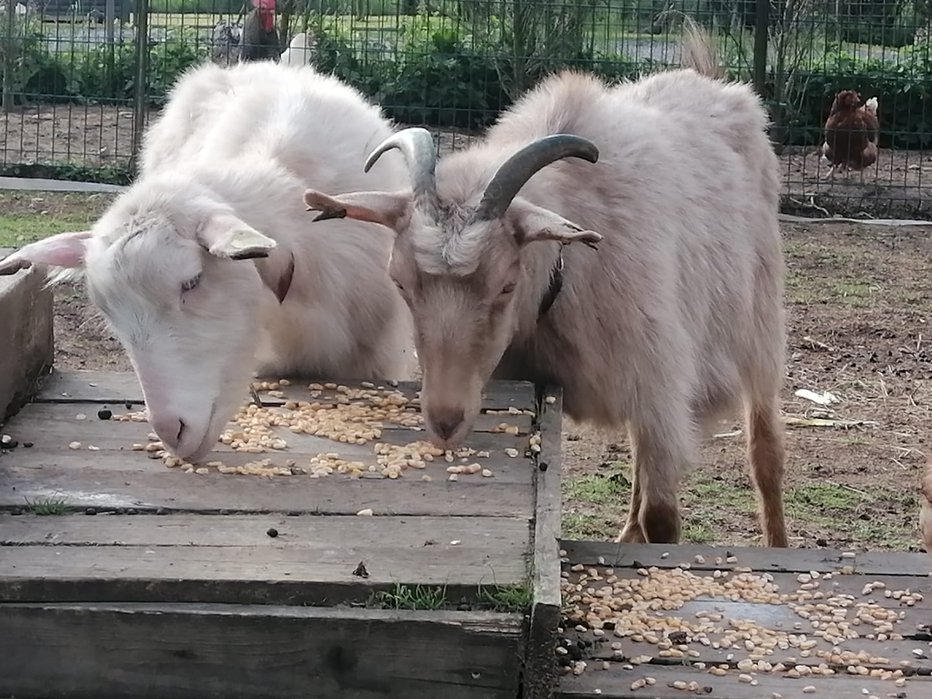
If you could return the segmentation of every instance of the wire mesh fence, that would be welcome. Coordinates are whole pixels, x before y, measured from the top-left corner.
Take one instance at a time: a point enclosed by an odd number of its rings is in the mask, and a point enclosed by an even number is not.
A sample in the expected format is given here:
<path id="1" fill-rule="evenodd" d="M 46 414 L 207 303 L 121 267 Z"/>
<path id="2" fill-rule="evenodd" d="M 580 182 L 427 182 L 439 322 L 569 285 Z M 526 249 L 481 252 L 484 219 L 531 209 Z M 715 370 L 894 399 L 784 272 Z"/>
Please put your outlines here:
<path id="1" fill-rule="evenodd" d="M 456 148 L 481 134 L 497 115 L 544 75 L 566 67 L 596 72 L 611 81 L 630 79 L 678 65 L 684 14 L 711 30 L 730 77 L 753 82 L 767 104 L 773 122 L 771 136 L 783 167 L 784 203 L 788 208 L 832 213 L 931 217 L 932 131 L 932 0 L 245 0 L 0 0 L 0 65 L 4 81 L 0 123 L 0 173 L 129 181 L 143 128 L 165 102 L 172 84 L 186 68 L 207 60 L 222 64 L 265 59 L 311 64 L 358 87 L 400 124 L 427 126 L 437 133 L 441 148 Z M 876 132 L 838 136 L 860 121 L 866 109 L 880 119 Z M 858 91 L 851 104 L 837 112 L 826 137 L 826 124 L 837 92 Z M 834 149 L 825 157 L 822 146 L 828 139 Z"/>

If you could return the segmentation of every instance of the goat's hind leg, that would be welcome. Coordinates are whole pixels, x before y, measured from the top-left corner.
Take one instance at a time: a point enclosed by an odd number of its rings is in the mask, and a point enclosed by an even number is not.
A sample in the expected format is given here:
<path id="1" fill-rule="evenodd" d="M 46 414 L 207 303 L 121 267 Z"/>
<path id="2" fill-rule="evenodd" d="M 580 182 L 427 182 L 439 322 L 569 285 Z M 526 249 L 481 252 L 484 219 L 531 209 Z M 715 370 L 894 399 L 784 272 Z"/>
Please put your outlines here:
<path id="1" fill-rule="evenodd" d="M 783 485 L 785 466 L 785 453 L 783 439 L 783 431 L 775 400 L 749 400 L 746 417 L 748 457 L 752 476 L 760 501 L 761 526 L 763 531 L 765 546 L 785 548 L 788 544 L 784 517 L 783 498 Z"/>

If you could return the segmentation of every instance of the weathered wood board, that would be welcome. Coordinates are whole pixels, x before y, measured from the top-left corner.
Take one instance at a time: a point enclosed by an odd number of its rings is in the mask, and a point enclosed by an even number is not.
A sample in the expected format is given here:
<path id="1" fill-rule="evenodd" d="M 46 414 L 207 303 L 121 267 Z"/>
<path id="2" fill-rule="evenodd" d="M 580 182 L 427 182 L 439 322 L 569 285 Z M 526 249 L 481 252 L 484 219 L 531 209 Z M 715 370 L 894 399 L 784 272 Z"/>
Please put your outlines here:
<path id="1" fill-rule="evenodd" d="M 4 633 L 0 635 L 0 696 L 33 697 L 71 696 L 165 698 L 325 697 L 422 699 L 515 697 L 516 679 L 513 663 L 507 662 L 521 646 L 521 618 L 513 614 L 371 610 L 309 607 L 145 604 L 99 605 L 79 604 L 3 605 Z"/>
<path id="2" fill-rule="evenodd" d="M 147 422 L 115 419 L 145 407 L 133 374 L 55 371 L 46 379 L 35 398 L 2 427 L 20 444 L 0 456 L 0 696 L 265 697 L 546 697 L 555 685 L 552 656 L 559 611 L 559 391 L 547 404 L 530 383 L 493 383 L 486 392 L 482 414 L 465 444 L 476 453 L 405 470 L 396 478 L 380 477 L 374 443 L 350 444 L 276 427 L 287 448 L 256 455 L 220 443 L 207 459 L 238 467 L 261 458 L 296 464 L 291 475 L 261 476 L 173 468 L 132 445 L 150 442 Z M 316 478 L 297 468 L 328 452 L 374 469 L 355 478 L 336 473 Z M 384 424 L 378 443 L 401 446 L 428 438 L 416 419 Z M 308 381 L 259 392 L 262 406 L 275 410 L 307 397 Z M 448 467 L 477 462 L 491 475 L 463 474 L 451 482 Z M 404 396 L 417 417 L 417 385 L 383 386 Z M 313 400 L 323 406 L 346 401 L 337 389 L 323 388 Z"/>
<path id="3" fill-rule="evenodd" d="M 39 269 L 22 270 L 14 275 L 0 276 L 0 423 L 24 403 L 36 387 L 38 378 L 47 372 L 53 362 L 53 333 L 52 292 L 45 285 L 45 276 Z M 0 247 L 0 260 L 13 250 Z"/>
<path id="4" fill-rule="evenodd" d="M 924 554 L 691 546 L 637 545 L 562 541 L 564 620 L 557 660 L 563 667 L 559 697 L 621 699 L 703 696 L 718 699 L 895 697 L 901 699 L 932 697 L 932 559 Z"/>

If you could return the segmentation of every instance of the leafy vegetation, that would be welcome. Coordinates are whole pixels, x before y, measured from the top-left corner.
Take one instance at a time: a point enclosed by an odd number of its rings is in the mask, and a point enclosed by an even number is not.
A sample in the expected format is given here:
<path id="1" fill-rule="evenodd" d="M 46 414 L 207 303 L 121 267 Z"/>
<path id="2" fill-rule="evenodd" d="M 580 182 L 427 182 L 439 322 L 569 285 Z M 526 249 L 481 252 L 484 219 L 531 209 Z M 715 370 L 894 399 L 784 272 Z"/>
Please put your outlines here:
<path id="1" fill-rule="evenodd" d="M 749 79 L 753 71 L 754 3 L 747 0 L 683 0 L 673 3 L 617 0 L 603 6 L 583 0 L 565 0 L 544 10 L 533 0 L 499 3 L 483 0 L 289 0 L 279 3 L 286 34 L 305 29 L 317 40 L 317 65 L 359 88 L 398 122 L 478 130 L 489 125 L 499 113 L 545 75 L 561 68 L 583 68 L 616 82 L 664 67 L 664 61 L 638 57 L 659 41 L 675 44 L 678 18 L 685 12 L 714 27 L 733 78 Z M 814 0 L 781 0 L 774 3 L 768 26 L 769 51 L 765 95 L 777 126 L 773 136 L 779 143 L 813 145 L 818 141 L 831 99 L 838 90 L 853 88 L 880 99 L 881 147 L 917 148 L 932 145 L 932 62 L 928 40 L 903 48 L 905 31 L 913 41 L 913 22 L 929 20 L 929 0 L 882 2 L 835 2 L 832 10 Z M 18 20 L 15 41 L 4 43 L 0 51 L 15 51 L 11 82 L 17 102 L 127 103 L 143 88 L 149 105 L 160 106 L 182 71 L 208 57 L 209 47 L 203 28 L 221 15 L 160 15 L 167 33 L 149 48 L 147 85 L 137 86 L 134 45 L 75 47 L 71 50 L 54 50 L 38 22 Z M 240 0 L 153 0 L 153 12 L 239 14 Z M 854 40 L 895 47 L 876 59 Z M 182 23 L 168 20 L 188 16 Z"/>

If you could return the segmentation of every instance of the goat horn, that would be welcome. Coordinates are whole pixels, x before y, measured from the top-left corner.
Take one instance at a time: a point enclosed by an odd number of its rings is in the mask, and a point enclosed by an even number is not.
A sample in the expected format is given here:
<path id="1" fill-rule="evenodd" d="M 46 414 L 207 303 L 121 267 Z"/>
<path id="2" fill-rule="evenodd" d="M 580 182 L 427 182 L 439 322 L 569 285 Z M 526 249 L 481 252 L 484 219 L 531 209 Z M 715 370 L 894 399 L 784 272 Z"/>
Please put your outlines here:
<path id="1" fill-rule="evenodd" d="M 491 220 L 502 216 L 514 198 L 527 181 L 539 170 L 555 161 L 569 157 L 575 157 L 584 159 L 591 163 L 597 162 L 599 155 L 598 148 L 590 141 L 582 137 L 566 134 L 557 134 L 538 139 L 527 145 L 515 153 L 499 167 L 486 189 L 474 216 L 475 220 Z"/>
<path id="2" fill-rule="evenodd" d="M 364 169 L 367 173 L 384 152 L 397 148 L 403 153 L 410 173 L 413 191 L 416 197 L 426 195 L 434 199 L 436 191 L 434 175 L 436 162 L 436 149 L 430 132 L 422 128 L 408 128 L 393 134 L 383 141 L 367 158 Z"/>

